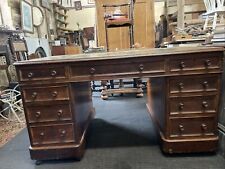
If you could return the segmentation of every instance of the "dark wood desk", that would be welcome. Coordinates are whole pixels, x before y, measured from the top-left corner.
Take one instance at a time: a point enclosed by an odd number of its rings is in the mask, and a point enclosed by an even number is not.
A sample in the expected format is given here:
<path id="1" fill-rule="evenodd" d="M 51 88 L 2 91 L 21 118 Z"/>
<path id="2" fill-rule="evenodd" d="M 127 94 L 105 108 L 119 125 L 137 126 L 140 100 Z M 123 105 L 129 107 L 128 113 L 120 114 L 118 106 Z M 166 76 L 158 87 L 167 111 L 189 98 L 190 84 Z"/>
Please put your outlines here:
<path id="1" fill-rule="evenodd" d="M 75 158 L 82 158 L 84 152 L 85 136 L 89 123 L 93 117 L 95 112 L 92 102 L 92 97 L 90 87 L 90 81 L 97 80 L 103 80 L 123 78 L 134 78 L 149 77 L 148 88 L 147 107 L 159 131 L 162 142 L 162 148 L 164 152 L 173 153 L 200 152 L 212 151 L 216 150 L 218 138 L 217 133 L 217 124 L 218 108 L 220 101 L 221 80 L 223 53 L 223 48 L 203 48 L 198 47 L 194 48 L 151 49 L 132 50 L 116 52 L 89 54 L 82 54 L 74 56 L 58 56 L 27 61 L 19 62 L 15 63 L 22 92 L 25 113 L 30 140 L 30 150 L 31 158 L 39 160 L 48 159 Z"/>

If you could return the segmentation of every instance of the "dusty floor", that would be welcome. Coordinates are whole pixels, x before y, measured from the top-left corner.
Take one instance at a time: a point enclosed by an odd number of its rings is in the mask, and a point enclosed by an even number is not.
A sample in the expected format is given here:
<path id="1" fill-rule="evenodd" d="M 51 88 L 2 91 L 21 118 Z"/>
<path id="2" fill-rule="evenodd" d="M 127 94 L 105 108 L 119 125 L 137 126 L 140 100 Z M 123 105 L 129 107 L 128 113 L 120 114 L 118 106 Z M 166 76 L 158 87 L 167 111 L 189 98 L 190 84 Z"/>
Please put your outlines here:
<path id="1" fill-rule="evenodd" d="M 6 120 L 1 117 L 0 118 L 0 147 L 2 147 L 4 145 L 16 135 L 24 128 L 25 128 L 26 125 L 24 121 L 25 121 L 25 118 L 23 114 L 19 114 L 20 119 L 24 122 L 21 123 L 19 122 L 15 120 L 16 121 L 10 121 Z"/>

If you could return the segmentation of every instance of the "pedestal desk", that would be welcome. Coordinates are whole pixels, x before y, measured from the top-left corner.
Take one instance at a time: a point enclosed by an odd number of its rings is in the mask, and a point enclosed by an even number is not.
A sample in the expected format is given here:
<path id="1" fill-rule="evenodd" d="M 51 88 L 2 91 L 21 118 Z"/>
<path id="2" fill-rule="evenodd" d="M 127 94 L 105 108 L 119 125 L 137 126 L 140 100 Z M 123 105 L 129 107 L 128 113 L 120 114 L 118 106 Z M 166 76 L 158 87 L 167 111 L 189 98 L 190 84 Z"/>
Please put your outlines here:
<path id="1" fill-rule="evenodd" d="M 149 78 L 147 94 L 147 107 L 151 116 L 157 127 L 161 138 L 163 151 L 169 153 L 207 152 L 216 150 L 218 138 L 217 133 L 217 118 L 220 99 L 221 81 L 223 54 L 223 48 L 206 48 L 202 47 L 188 48 L 179 48 L 163 49 L 144 49 L 103 53 L 57 56 L 19 62 L 15 63 L 21 89 L 28 131 L 31 145 L 30 150 L 31 158 L 37 160 L 71 158 L 82 158 L 84 152 L 86 131 L 95 111 L 92 102 L 92 96 L 90 86 L 90 81 L 97 80 L 103 80 L 123 78 L 138 78 L 147 77 Z"/>

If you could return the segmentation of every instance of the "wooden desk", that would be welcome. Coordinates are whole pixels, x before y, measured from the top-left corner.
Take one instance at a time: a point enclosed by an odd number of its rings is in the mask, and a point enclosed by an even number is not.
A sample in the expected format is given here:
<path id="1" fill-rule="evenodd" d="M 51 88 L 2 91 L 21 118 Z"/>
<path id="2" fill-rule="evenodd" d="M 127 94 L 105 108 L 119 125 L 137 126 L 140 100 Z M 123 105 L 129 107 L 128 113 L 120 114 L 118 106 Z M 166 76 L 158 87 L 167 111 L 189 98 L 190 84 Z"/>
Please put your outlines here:
<path id="1" fill-rule="evenodd" d="M 94 115 L 95 111 L 92 102 L 92 97 L 90 87 L 90 81 L 97 80 L 103 80 L 123 78 L 134 78 L 149 77 L 148 88 L 147 107 L 159 131 L 162 142 L 162 148 L 164 152 L 173 153 L 200 152 L 212 151 L 216 150 L 218 138 L 217 133 L 217 124 L 218 108 L 220 101 L 221 80 L 223 53 L 223 48 L 207 48 L 197 47 L 195 48 L 150 49 L 133 50 L 116 52 L 89 54 L 82 54 L 74 56 L 58 56 L 15 63 L 21 88 L 27 124 L 30 140 L 30 150 L 31 158 L 39 160 L 48 159 L 75 158 L 82 158 L 84 153 L 85 135 L 89 124 Z"/>

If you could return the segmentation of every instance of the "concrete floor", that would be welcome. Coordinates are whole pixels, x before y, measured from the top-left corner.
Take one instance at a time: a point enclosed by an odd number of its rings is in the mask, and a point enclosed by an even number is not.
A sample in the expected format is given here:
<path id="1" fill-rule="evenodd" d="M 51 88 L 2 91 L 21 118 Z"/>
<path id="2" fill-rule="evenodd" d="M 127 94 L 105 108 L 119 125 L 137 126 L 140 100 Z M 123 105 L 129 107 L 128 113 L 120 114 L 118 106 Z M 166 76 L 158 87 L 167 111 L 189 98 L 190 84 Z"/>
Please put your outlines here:
<path id="1" fill-rule="evenodd" d="M 88 137 L 86 153 L 81 161 L 70 160 L 46 161 L 40 165 L 35 165 L 35 162 L 30 159 L 28 150 L 29 142 L 26 128 L 0 150 L 0 169 L 225 169 L 225 159 L 217 153 L 209 154 L 188 154 L 168 156 L 161 152 L 151 119 L 149 117 L 145 105 L 145 98 L 136 98 L 132 95 L 120 97 L 112 97 L 107 101 L 102 101 L 99 97 L 99 93 L 94 93 L 93 99 L 96 110 L 96 118 L 93 120 Z"/>

